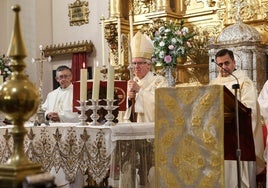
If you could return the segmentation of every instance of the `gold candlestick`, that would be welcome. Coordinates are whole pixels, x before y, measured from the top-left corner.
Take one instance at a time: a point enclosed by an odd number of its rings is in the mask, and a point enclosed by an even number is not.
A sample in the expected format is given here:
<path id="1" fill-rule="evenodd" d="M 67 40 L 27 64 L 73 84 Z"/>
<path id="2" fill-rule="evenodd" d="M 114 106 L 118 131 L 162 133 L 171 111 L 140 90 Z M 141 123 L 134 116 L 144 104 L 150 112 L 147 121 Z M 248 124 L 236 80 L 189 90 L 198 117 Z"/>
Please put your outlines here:
<path id="1" fill-rule="evenodd" d="M 19 14 L 20 8 L 17 4 L 11 8 L 15 12 L 14 29 L 12 35 L 10 44 L 7 55 L 11 60 L 10 66 L 12 71 L 10 79 L 3 83 L 0 87 L 0 109 L 11 121 L 14 125 L 11 132 L 14 142 L 13 152 L 11 157 L 6 164 L 0 166 L 0 184 L 2 188 L 13 188 L 22 187 L 22 182 L 26 176 L 36 174 L 41 172 L 41 166 L 33 163 L 28 160 L 25 154 L 24 149 L 24 138 L 27 131 L 24 126 L 25 121 L 27 121 L 36 111 L 38 107 L 40 100 L 38 90 L 33 83 L 30 82 L 28 78 L 24 73 L 24 70 L 26 66 L 23 60 L 26 56 L 26 52 L 22 38 L 20 27 L 19 18 Z"/>

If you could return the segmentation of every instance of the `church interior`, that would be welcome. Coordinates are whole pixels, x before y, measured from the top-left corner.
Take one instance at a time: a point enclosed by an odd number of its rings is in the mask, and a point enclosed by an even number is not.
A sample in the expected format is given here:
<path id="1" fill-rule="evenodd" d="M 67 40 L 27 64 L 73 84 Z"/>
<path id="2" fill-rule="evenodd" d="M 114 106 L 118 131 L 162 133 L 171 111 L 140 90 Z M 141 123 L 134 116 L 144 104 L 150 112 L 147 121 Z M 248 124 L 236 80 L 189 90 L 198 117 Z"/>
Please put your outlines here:
<path id="1" fill-rule="evenodd" d="M 1 27 L 0 44 L 0 120 L 0 187 L 6 188 L 55 187 L 73 188 L 106 187 L 122 188 L 131 187 L 144 187 L 148 188 L 159 187 L 251 187 L 262 188 L 266 187 L 266 160 L 267 156 L 266 145 L 267 130 L 264 118 L 258 121 L 261 131 L 257 133 L 251 129 L 253 118 L 251 109 L 237 99 L 238 97 L 222 86 L 213 86 L 209 83 L 218 76 L 217 52 L 224 48 L 233 51 L 236 69 L 243 70 L 256 88 L 257 96 L 261 93 L 268 76 L 268 0 L 103 0 L 99 1 L 77 0 L 48 0 L 44 1 L 26 0 L 0 0 L 0 23 Z M 155 117 L 154 122 L 124 122 L 125 111 L 130 105 L 127 97 L 128 81 L 133 80 L 132 63 L 132 42 L 134 35 L 140 32 L 153 40 L 162 27 L 168 23 L 177 23 L 183 20 L 183 27 L 192 32 L 190 50 L 184 58 L 176 58 L 171 75 L 167 75 L 166 67 L 156 64 L 152 66 L 154 73 L 174 79 L 174 83 L 166 88 L 156 89 L 153 112 Z M 77 122 L 49 122 L 42 107 L 51 91 L 58 88 L 60 82 L 57 78 L 58 68 L 63 65 L 72 68 L 73 97 L 71 100 L 73 112 L 79 114 Z M 255 140 L 255 134 L 261 141 L 262 160 L 254 154 L 258 147 Z M 262 163 L 263 168 L 259 169 L 257 164 Z M 96 79 L 99 84 L 95 93 Z M 239 155 L 240 145 L 242 152 L 241 159 Z M 237 80 L 236 76 L 229 74 Z"/>

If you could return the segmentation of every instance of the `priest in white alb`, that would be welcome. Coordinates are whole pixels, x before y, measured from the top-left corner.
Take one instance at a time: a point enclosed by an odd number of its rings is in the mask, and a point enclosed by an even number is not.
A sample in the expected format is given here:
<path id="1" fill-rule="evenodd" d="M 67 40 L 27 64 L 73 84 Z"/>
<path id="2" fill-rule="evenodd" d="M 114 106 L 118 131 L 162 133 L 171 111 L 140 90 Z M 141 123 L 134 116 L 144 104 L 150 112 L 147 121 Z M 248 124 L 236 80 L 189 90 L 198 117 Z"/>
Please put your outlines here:
<path id="1" fill-rule="evenodd" d="M 255 148 L 256 162 L 256 167 L 247 161 L 241 161 L 241 183 L 242 187 L 256 187 L 256 175 L 260 173 L 264 170 L 265 166 L 263 156 L 264 148 L 263 143 L 262 128 L 260 120 L 260 116 L 258 104 L 257 99 L 257 91 L 252 80 L 248 77 L 244 71 L 240 70 L 236 70 L 236 64 L 233 52 L 227 49 L 222 49 L 216 53 L 216 62 L 218 66 L 218 70 L 219 74 L 218 77 L 211 81 L 210 84 L 215 85 L 225 85 L 234 95 L 234 89 L 232 89 L 233 84 L 237 84 L 239 81 L 238 97 L 237 95 L 239 101 L 252 110 L 252 129 Z M 225 187 L 231 188 L 235 188 L 237 184 L 236 165 L 236 161 L 225 161 L 225 176 L 229 176 L 226 178 Z M 242 129 L 244 128 L 240 127 Z"/>

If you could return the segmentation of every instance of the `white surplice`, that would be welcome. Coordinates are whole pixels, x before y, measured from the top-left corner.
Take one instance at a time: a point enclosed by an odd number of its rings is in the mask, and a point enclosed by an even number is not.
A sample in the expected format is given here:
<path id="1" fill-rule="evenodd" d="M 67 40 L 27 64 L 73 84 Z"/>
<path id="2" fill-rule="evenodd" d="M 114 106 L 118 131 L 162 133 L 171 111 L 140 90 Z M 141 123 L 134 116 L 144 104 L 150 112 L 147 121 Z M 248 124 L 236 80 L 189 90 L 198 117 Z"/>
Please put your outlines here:
<path id="1" fill-rule="evenodd" d="M 64 89 L 63 89 L 59 87 L 48 94 L 46 100 L 42 105 L 42 109 L 45 110 L 45 116 L 50 112 L 57 112 L 59 116 L 61 122 L 68 122 L 72 123 L 79 122 L 78 115 L 78 113 L 77 112 L 73 112 L 73 86 L 71 83 L 71 85 Z"/>

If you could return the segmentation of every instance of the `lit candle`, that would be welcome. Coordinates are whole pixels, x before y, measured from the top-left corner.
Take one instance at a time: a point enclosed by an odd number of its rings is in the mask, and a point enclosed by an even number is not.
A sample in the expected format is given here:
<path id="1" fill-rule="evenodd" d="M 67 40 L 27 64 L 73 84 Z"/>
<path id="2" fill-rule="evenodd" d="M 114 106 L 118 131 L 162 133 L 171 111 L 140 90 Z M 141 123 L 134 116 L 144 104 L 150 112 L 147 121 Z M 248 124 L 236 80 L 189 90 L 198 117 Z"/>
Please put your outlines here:
<path id="1" fill-rule="evenodd" d="M 99 66 L 95 66 L 94 68 L 93 81 L 93 87 L 92 96 L 92 100 L 98 100 L 99 98 L 100 81 L 100 68 Z"/>
<path id="2" fill-rule="evenodd" d="M 118 35 L 118 65 L 121 65 L 121 28 L 120 17 L 118 17 L 117 29 Z"/>
<path id="3" fill-rule="evenodd" d="M 130 42 L 132 40 L 133 34 L 133 18 L 132 11 L 130 11 L 129 15 L 129 19 L 130 33 Z"/>
<path id="4" fill-rule="evenodd" d="M 84 68 L 80 69 L 80 100 L 81 102 L 85 102 L 87 99 L 87 69 L 85 67 L 85 63 L 83 63 L 83 67 Z"/>
<path id="5" fill-rule="evenodd" d="M 101 30 L 102 44 L 102 65 L 106 65 L 105 58 L 105 26 L 104 21 L 105 19 L 103 15 L 102 14 L 101 23 Z"/>
<path id="6" fill-rule="evenodd" d="M 113 100 L 114 98 L 114 67 L 110 65 L 108 68 L 107 89 L 107 100 Z"/>

